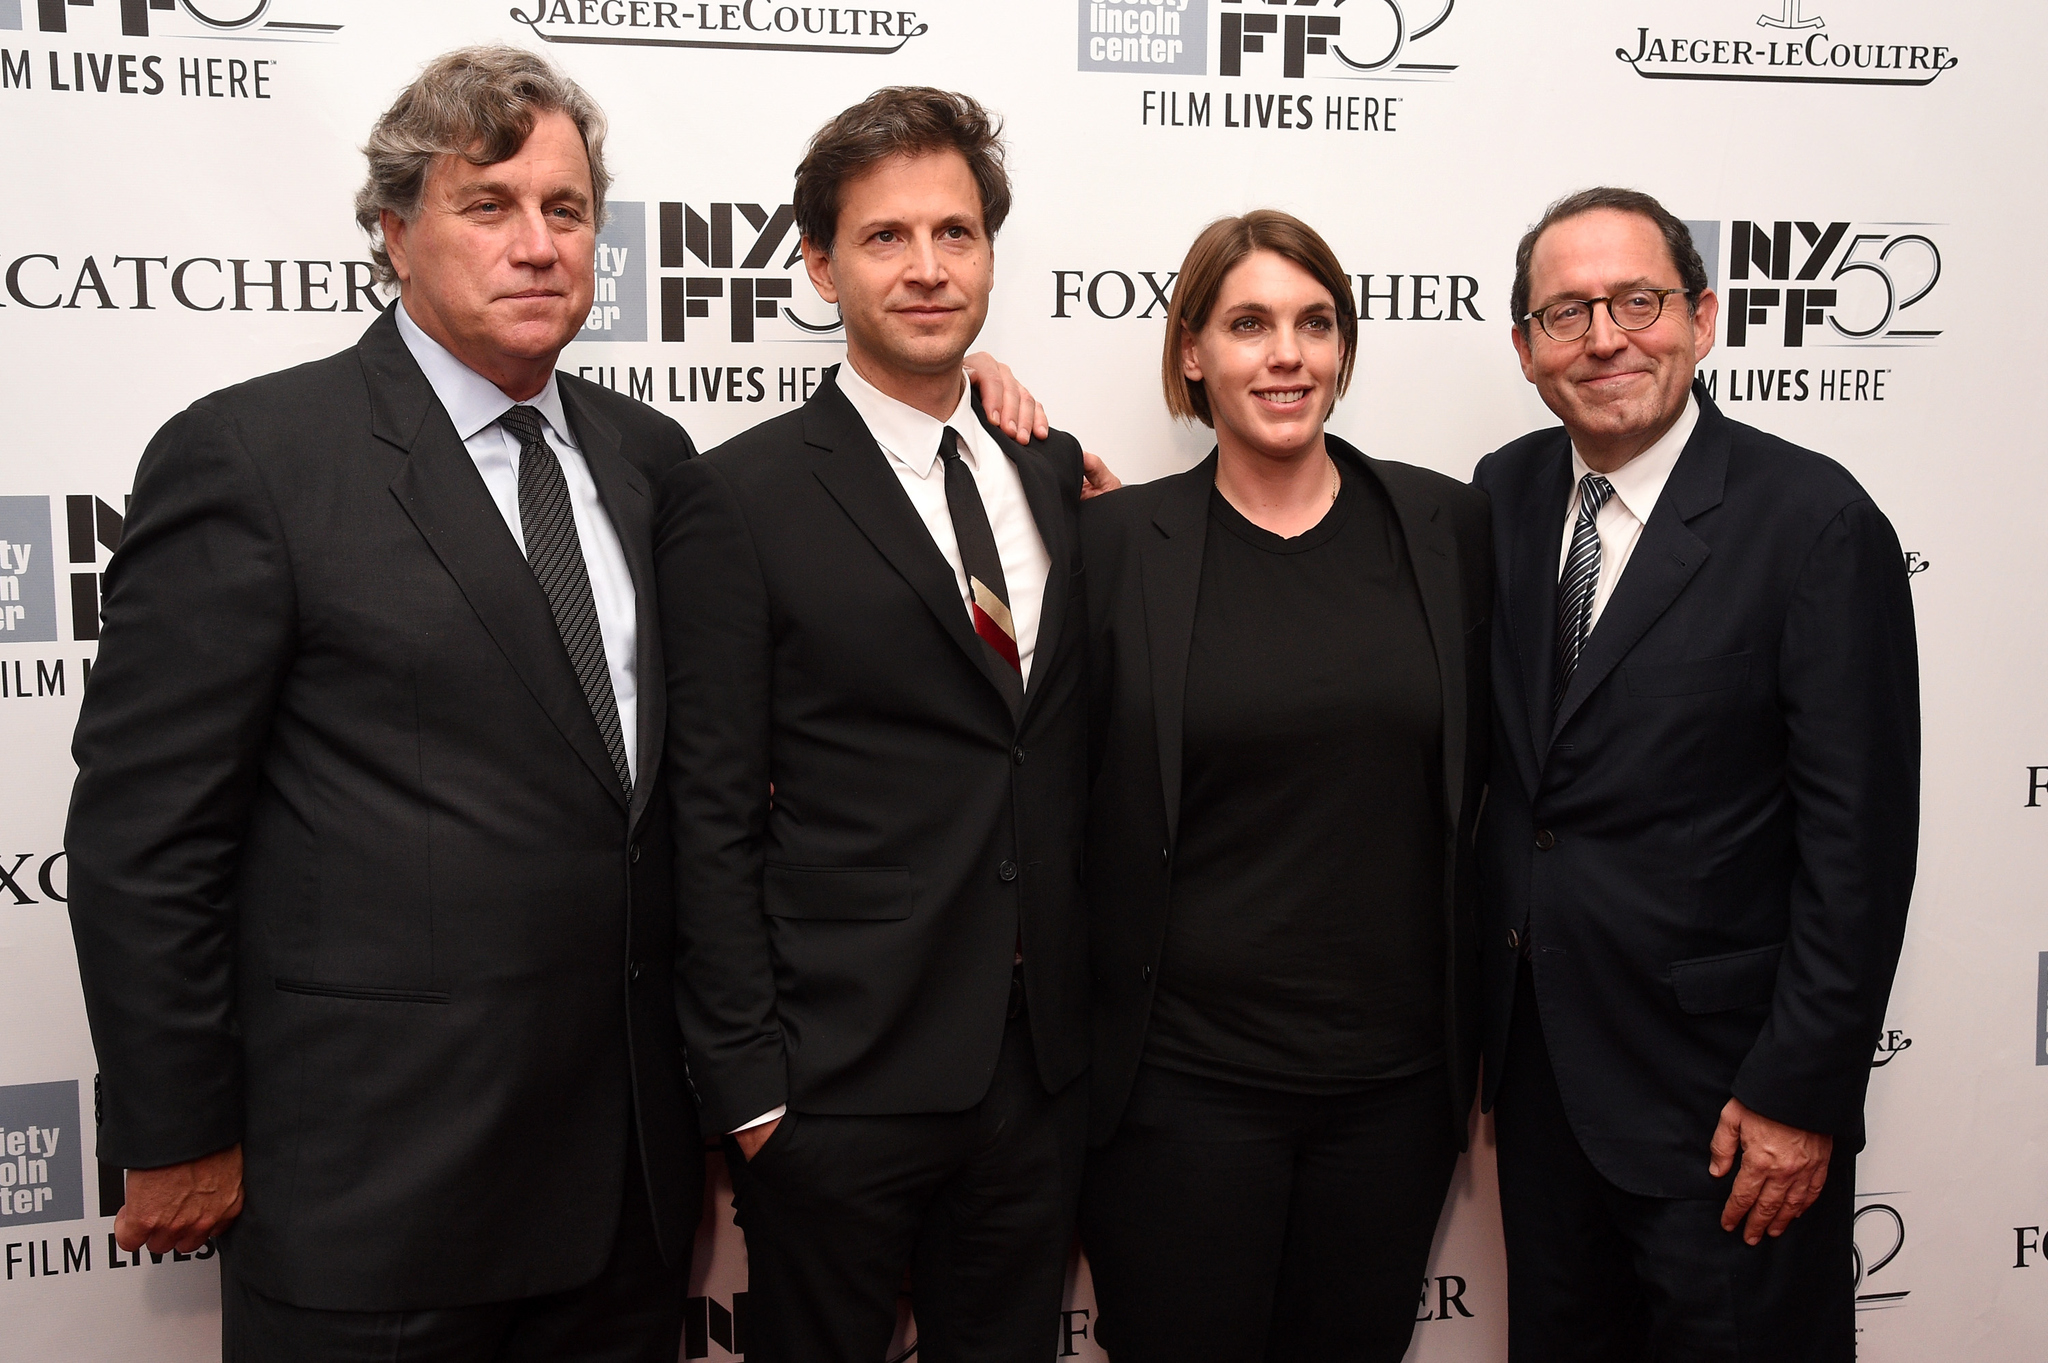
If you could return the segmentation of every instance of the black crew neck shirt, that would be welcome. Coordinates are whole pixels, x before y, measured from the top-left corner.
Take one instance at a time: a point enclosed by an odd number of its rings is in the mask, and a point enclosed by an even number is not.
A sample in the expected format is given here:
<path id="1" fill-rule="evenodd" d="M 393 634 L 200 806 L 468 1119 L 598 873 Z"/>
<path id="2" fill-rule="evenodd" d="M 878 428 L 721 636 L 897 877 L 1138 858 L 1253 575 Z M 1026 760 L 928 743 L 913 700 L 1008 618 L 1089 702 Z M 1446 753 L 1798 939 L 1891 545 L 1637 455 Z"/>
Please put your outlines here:
<path id="1" fill-rule="evenodd" d="M 1443 817 L 1440 681 L 1428 627 L 1397 519 L 1378 480 L 1340 460 L 1342 490 L 1321 523 L 1291 539 L 1263 531 L 1213 491 L 1185 689 L 1183 783 L 1166 940 L 1144 1059 L 1168 1068 L 1291 1093 L 1335 1093 L 1440 1064 L 1444 1045 Z"/>

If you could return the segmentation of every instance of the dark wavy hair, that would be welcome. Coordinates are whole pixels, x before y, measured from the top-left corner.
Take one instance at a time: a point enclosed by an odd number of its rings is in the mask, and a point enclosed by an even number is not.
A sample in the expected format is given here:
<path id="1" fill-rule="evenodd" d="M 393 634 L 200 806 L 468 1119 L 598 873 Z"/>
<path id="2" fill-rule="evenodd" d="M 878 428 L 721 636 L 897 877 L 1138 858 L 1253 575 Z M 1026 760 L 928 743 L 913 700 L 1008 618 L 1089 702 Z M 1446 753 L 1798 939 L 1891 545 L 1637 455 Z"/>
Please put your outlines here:
<path id="1" fill-rule="evenodd" d="M 1012 199 L 999 120 L 970 96 L 931 87 L 885 87 L 836 116 L 813 136 L 796 174 L 793 207 L 800 234 L 815 247 L 829 254 L 835 236 L 843 186 L 890 158 L 954 149 L 963 156 L 976 182 L 986 231 L 992 240 L 1008 215 Z"/>

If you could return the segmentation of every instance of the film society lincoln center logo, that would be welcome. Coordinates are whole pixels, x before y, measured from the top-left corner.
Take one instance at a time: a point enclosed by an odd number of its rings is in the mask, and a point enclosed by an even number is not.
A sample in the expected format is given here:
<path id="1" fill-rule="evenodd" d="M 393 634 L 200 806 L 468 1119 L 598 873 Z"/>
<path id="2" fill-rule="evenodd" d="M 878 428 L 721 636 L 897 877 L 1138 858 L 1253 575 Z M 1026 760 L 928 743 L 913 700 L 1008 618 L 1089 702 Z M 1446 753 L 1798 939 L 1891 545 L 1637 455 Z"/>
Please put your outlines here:
<path id="1" fill-rule="evenodd" d="M 77 1221 L 85 1216 L 81 1169 L 79 1085 L 75 1080 L 0 1087 L 0 1229 L 47 1222 Z"/>
<path id="2" fill-rule="evenodd" d="M 1613 52 L 1638 75 L 1649 80 L 1857 86 L 1928 87 L 1960 60 L 1936 35 L 1865 17 L 1872 7 L 1864 0 L 1863 15 L 1831 25 L 1831 14 L 1847 0 L 1768 0 L 1776 6 L 1757 13 L 1755 8 L 1730 6 L 1732 23 L 1711 26 L 1695 21 L 1702 5 L 1678 6 L 1684 20 L 1667 24 L 1638 26 L 1632 38 Z M 1825 3 L 1830 13 L 1821 13 L 1816 4 Z"/>
<path id="3" fill-rule="evenodd" d="M 1302 79 L 1310 76 L 1359 79 L 1442 79 L 1458 67 L 1431 58 L 1433 45 L 1411 54 L 1411 44 L 1421 45 L 1449 21 L 1457 0 L 1350 0 L 1254 0 L 1078 0 L 1078 70 L 1085 71 Z"/>

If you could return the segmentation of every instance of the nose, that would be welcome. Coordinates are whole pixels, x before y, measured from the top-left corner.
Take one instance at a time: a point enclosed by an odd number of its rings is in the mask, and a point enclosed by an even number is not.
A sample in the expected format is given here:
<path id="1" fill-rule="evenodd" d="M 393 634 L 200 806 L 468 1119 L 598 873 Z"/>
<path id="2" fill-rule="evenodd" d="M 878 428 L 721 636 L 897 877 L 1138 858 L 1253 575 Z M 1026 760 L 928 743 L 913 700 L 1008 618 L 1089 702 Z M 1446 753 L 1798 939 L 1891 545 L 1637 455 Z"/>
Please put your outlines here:
<path id="1" fill-rule="evenodd" d="M 1268 366 L 1277 370 L 1288 370 L 1299 368 L 1303 362 L 1301 350 L 1294 328 L 1282 324 L 1271 329 L 1272 340 L 1268 352 Z"/>
<path id="2" fill-rule="evenodd" d="M 911 242 L 906 265 L 906 279 L 925 288 L 936 288 L 946 281 L 946 271 L 934 239 L 929 234 L 918 234 Z"/>
<path id="3" fill-rule="evenodd" d="M 1627 345 L 1627 333 L 1615 324 L 1608 304 L 1595 303 L 1592 308 L 1589 330 L 1583 341 L 1589 353 L 1599 356 L 1612 356 Z"/>
<path id="4" fill-rule="evenodd" d="M 513 263 L 543 270 L 552 267 L 559 258 L 558 246 L 541 209 L 533 206 L 521 206 L 510 240 L 510 258 Z"/>

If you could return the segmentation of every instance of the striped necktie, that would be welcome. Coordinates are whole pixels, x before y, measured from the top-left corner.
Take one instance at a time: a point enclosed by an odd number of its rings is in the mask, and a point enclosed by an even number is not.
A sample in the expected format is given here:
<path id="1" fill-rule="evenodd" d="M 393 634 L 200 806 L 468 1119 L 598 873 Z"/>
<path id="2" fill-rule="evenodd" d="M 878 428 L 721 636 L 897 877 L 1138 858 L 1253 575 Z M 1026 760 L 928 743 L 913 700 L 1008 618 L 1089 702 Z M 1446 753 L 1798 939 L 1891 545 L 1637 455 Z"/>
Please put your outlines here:
<path id="1" fill-rule="evenodd" d="M 969 589 L 967 603 L 974 630 L 997 664 L 994 671 L 1014 715 L 1021 713 L 1023 689 L 1019 648 L 999 551 L 972 471 L 965 462 L 960 435 L 949 425 L 943 431 L 939 452 L 943 462 L 947 503 Z"/>
<path id="2" fill-rule="evenodd" d="M 1557 641 L 1557 665 L 1552 708 L 1559 708 L 1571 680 L 1588 634 L 1594 600 L 1600 575 L 1601 549 L 1596 521 L 1601 508 L 1613 494 L 1612 484 L 1602 475 L 1588 473 L 1579 484 L 1579 509 L 1568 554 L 1559 583 L 1559 615 Z"/>
<path id="3" fill-rule="evenodd" d="M 499 424 L 519 441 L 518 500 L 522 532 L 530 566 L 548 601 L 557 629 L 624 791 L 630 795 L 633 785 L 600 625 L 574 519 L 570 495 L 557 455 L 543 437 L 542 417 L 535 408 L 523 404 L 512 407 L 499 418 Z"/>

